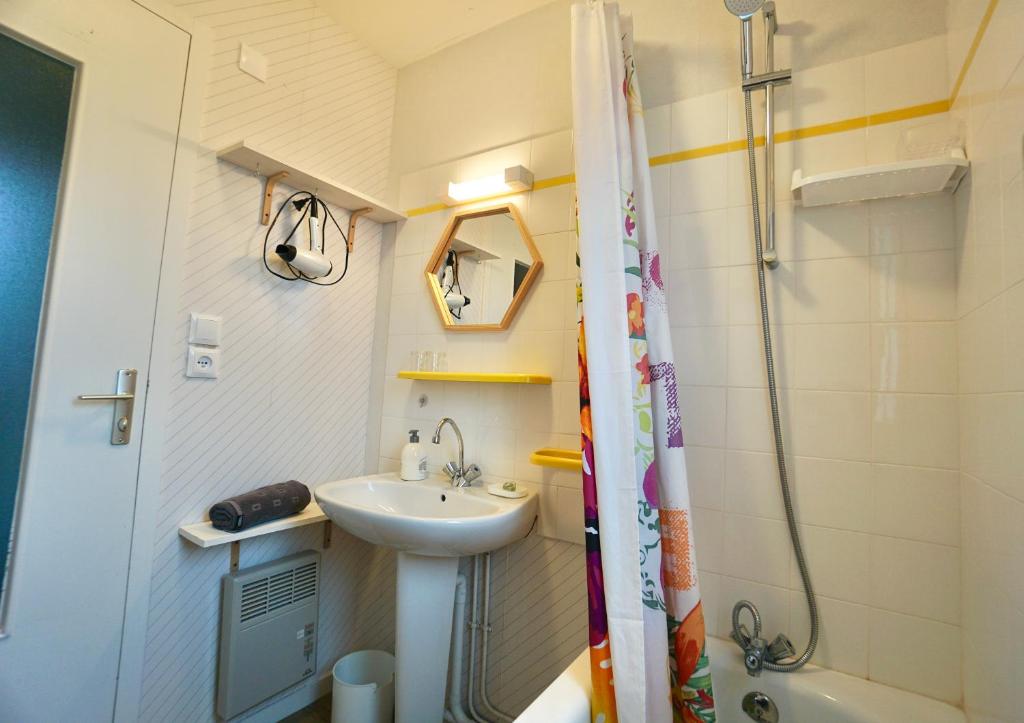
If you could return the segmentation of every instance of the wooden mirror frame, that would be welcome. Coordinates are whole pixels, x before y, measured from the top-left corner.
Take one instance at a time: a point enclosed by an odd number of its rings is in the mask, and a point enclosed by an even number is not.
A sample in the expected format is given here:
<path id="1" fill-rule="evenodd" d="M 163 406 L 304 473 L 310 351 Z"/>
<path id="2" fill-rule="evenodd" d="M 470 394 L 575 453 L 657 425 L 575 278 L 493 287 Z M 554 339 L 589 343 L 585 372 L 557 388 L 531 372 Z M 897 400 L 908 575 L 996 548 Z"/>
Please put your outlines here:
<path id="1" fill-rule="evenodd" d="M 448 222 L 435 248 L 428 261 L 424 274 L 430 294 L 445 330 L 459 332 L 494 332 L 507 330 L 543 266 L 543 261 L 518 208 L 512 202 L 455 213 Z M 456 231 L 462 221 L 505 213 L 511 215 L 532 260 L 531 266 L 519 287 L 503 317 L 499 323 L 457 325 L 444 298 L 440 285 L 436 281 L 436 275 L 443 263 Z"/>

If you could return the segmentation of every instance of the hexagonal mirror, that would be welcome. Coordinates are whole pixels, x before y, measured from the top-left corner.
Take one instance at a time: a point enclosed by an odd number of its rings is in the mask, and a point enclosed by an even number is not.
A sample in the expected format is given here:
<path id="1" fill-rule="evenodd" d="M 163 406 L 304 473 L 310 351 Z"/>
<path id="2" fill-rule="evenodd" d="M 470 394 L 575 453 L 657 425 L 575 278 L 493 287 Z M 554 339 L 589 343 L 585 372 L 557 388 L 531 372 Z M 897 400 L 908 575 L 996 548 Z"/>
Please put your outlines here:
<path id="1" fill-rule="evenodd" d="M 497 331 L 507 329 L 542 267 L 542 260 L 515 204 L 507 203 L 498 206 L 457 213 L 449 221 L 426 267 L 425 274 L 435 306 L 446 329 L 454 331 Z"/>

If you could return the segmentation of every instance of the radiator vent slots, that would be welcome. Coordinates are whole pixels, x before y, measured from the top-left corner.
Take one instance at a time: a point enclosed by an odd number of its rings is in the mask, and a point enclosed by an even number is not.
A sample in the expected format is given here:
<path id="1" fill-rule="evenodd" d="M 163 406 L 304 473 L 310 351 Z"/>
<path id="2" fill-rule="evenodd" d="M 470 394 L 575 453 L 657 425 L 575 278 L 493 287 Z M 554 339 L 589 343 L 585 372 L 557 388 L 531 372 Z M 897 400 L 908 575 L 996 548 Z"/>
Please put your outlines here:
<path id="1" fill-rule="evenodd" d="M 266 614 L 267 610 L 267 595 L 268 581 L 265 579 L 243 585 L 241 608 L 241 614 L 240 621 L 243 623 Z"/>
<path id="2" fill-rule="evenodd" d="M 264 616 L 303 600 L 315 596 L 317 587 L 317 573 L 318 567 L 316 562 L 311 562 L 304 565 L 243 584 L 242 590 L 239 622 L 245 623 L 259 619 Z"/>
<path id="3" fill-rule="evenodd" d="M 295 577 L 293 599 L 296 602 L 303 600 L 316 594 L 317 580 L 317 567 L 315 563 L 295 568 Z"/>

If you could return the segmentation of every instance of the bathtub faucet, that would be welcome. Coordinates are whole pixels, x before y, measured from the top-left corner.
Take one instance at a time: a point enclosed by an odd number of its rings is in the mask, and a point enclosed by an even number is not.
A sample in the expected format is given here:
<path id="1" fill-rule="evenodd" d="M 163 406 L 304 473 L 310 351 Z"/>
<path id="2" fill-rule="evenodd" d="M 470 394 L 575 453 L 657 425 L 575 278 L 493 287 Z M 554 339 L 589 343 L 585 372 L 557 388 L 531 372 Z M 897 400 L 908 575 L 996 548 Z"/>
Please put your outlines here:
<path id="1" fill-rule="evenodd" d="M 795 656 L 795 649 L 787 637 L 781 633 L 769 644 L 761 635 L 761 618 L 755 605 L 747 600 L 741 600 L 733 607 L 731 637 L 744 652 L 744 662 L 748 675 L 755 677 L 760 675 L 766 663 L 773 665 L 786 658 Z M 744 625 L 739 622 L 739 615 L 745 609 L 752 615 L 753 633 Z"/>

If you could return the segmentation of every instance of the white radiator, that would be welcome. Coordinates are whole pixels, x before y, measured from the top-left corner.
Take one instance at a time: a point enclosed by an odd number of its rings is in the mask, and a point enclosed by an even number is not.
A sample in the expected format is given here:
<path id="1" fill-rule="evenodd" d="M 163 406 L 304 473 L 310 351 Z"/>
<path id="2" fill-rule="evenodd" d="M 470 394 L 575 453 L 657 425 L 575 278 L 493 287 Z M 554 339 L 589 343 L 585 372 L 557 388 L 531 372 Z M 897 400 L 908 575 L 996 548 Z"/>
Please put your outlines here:
<path id="1" fill-rule="evenodd" d="M 307 551 L 226 575 L 222 579 L 222 605 L 217 699 L 216 711 L 221 718 L 230 719 L 264 700 L 314 674 L 316 667 L 316 642 L 318 618 L 318 589 L 320 565 L 320 552 Z"/>

